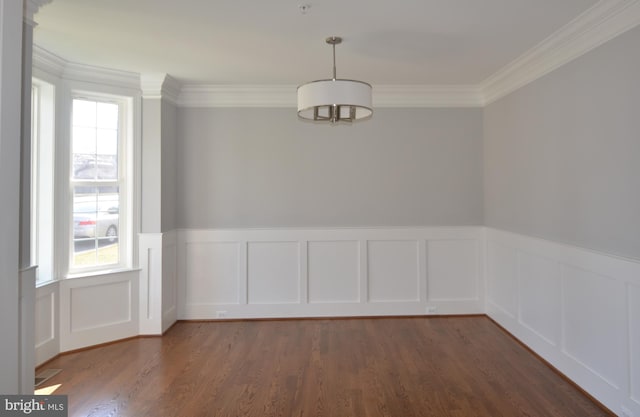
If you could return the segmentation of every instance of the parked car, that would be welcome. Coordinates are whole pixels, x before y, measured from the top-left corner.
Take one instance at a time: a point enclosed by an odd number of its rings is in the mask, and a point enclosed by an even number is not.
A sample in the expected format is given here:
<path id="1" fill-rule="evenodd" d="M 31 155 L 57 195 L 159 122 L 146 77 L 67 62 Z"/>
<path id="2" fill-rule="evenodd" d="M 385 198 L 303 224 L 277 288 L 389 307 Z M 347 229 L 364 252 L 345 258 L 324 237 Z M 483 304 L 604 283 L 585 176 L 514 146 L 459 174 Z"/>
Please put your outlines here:
<path id="1" fill-rule="evenodd" d="M 94 202 L 76 202 L 74 205 L 73 219 L 74 223 L 74 239 L 91 238 L 101 238 L 106 237 L 111 242 L 117 241 L 118 235 L 119 213 L 119 209 L 117 201 L 112 201 L 100 207 Z"/>

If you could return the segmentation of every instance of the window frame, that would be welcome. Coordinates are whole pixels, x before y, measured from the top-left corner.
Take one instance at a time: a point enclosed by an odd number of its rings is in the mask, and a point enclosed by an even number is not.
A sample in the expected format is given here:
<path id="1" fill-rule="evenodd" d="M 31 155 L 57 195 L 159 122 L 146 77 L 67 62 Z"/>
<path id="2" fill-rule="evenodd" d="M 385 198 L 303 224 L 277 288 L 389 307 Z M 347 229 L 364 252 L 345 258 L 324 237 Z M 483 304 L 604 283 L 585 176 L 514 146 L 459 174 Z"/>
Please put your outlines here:
<path id="1" fill-rule="evenodd" d="M 57 279 L 54 238 L 55 234 L 54 226 L 55 198 L 55 175 L 56 163 L 55 158 L 56 118 L 56 85 L 36 77 L 32 77 L 31 150 L 31 195 L 30 220 L 31 224 L 30 247 L 30 260 L 32 265 L 38 265 L 36 272 L 36 285 L 42 285 Z"/>
<path id="2" fill-rule="evenodd" d="M 69 278 L 118 271 L 125 269 L 131 269 L 134 261 L 133 247 L 134 249 L 133 234 L 136 224 L 133 214 L 134 180 L 135 176 L 133 160 L 135 136 L 133 127 L 135 118 L 134 99 L 131 95 L 121 95 L 81 89 L 71 89 L 68 101 L 68 141 L 65 153 L 67 158 L 66 203 L 63 211 L 66 215 L 66 225 L 64 233 L 66 237 L 66 272 L 65 276 Z M 75 253 L 74 246 L 74 228 L 73 215 L 74 187 L 86 185 L 90 186 L 111 185 L 117 183 L 119 190 L 118 262 L 113 264 L 93 265 L 85 267 L 74 266 L 73 261 Z M 113 181 L 74 179 L 73 174 L 73 124 L 73 102 L 76 99 L 118 104 L 118 171 L 117 180 Z"/>

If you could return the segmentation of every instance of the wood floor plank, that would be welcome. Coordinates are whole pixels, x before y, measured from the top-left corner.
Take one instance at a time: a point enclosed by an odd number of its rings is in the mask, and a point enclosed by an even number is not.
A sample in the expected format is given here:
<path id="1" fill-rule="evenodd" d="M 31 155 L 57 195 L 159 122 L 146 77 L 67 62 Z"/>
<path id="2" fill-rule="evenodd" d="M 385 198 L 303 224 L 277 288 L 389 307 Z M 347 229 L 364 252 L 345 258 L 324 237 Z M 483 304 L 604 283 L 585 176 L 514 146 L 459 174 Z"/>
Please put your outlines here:
<path id="1" fill-rule="evenodd" d="M 342 417 L 381 416 L 400 417 L 598 417 L 610 415 L 514 340 L 486 317 L 449 317 L 445 318 L 400 318 L 209 322 L 179 322 L 163 338 L 140 338 L 61 356 L 46 365 L 50 368 L 60 368 L 64 370 L 48 381 L 49 385 L 62 384 L 55 394 L 69 395 L 69 416 L 178 417 L 259 417 L 293 416 Z"/>

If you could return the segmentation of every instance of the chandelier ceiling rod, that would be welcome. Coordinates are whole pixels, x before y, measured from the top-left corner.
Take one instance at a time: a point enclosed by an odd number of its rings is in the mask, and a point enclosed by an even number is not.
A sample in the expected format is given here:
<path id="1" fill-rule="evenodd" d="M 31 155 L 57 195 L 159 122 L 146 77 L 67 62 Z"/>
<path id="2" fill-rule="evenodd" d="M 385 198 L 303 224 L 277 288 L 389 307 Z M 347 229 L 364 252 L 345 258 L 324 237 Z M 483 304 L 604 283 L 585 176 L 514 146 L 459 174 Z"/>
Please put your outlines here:
<path id="1" fill-rule="evenodd" d="M 335 44 L 340 44 L 343 40 L 339 37 L 337 37 L 333 36 L 333 37 L 328 38 L 327 37 L 326 42 L 332 45 L 333 53 L 333 80 L 337 80 L 336 62 Z"/>

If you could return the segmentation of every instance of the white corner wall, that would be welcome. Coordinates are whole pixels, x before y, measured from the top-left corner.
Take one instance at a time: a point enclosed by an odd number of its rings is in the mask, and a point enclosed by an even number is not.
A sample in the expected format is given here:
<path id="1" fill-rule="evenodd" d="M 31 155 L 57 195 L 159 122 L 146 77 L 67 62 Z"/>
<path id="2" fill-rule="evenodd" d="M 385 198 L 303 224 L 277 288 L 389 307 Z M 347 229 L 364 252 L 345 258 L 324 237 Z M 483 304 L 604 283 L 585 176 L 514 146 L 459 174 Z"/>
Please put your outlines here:
<path id="1" fill-rule="evenodd" d="M 630 260 L 572 246 L 489 228 L 486 233 L 487 260 L 487 314 L 542 357 L 617 414 L 640 415 L 640 263 Z"/>
<path id="2" fill-rule="evenodd" d="M 278 317 L 353 316 L 484 313 L 483 236 L 481 227 L 435 228 L 326 229 L 182 230 L 178 232 L 179 319 Z"/>

